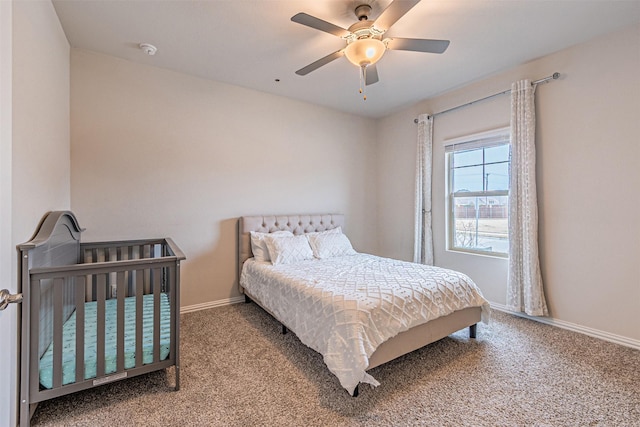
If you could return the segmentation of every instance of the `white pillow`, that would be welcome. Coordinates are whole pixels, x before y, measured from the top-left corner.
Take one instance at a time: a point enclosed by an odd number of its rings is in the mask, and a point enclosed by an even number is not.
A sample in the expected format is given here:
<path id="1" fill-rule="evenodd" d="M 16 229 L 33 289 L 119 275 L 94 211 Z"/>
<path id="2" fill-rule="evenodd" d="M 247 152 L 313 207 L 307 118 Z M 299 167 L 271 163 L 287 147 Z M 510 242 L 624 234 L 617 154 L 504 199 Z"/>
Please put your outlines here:
<path id="1" fill-rule="evenodd" d="M 338 234 L 342 233 L 342 230 L 340 226 L 337 227 L 332 229 L 318 232 L 313 232 L 305 233 L 306 236 L 316 235 L 329 234 Z"/>
<path id="2" fill-rule="evenodd" d="M 264 237 L 268 235 L 287 236 L 293 236 L 293 232 L 282 230 L 280 231 L 276 231 L 272 233 L 266 233 L 250 231 L 251 239 L 251 244 L 252 252 L 256 261 L 271 261 L 267 247 L 265 242 Z"/>
<path id="3" fill-rule="evenodd" d="M 321 234 L 307 235 L 314 257 L 321 259 L 356 254 L 347 236 L 342 233 L 319 233 Z"/>
<path id="4" fill-rule="evenodd" d="M 279 236 L 267 235 L 264 238 L 273 265 L 285 264 L 289 264 L 305 260 L 313 259 L 313 252 L 305 235 L 291 236 Z"/>

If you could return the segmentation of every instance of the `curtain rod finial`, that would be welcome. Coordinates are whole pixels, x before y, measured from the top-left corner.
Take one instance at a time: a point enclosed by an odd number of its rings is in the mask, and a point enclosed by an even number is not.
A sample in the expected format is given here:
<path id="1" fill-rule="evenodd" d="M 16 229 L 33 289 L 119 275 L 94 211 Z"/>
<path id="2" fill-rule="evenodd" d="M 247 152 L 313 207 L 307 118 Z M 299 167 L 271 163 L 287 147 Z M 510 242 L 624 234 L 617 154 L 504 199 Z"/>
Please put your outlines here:
<path id="1" fill-rule="evenodd" d="M 554 72 L 552 76 L 553 79 L 558 79 L 560 77 L 560 73 L 558 72 Z"/>

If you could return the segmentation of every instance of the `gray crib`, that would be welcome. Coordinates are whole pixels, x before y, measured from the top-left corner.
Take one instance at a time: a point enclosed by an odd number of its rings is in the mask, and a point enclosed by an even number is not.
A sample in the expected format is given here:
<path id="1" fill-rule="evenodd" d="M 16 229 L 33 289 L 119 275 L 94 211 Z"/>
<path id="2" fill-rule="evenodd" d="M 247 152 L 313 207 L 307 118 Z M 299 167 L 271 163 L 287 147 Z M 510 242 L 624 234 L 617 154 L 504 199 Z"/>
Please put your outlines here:
<path id="1" fill-rule="evenodd" d="M 31 240 L 19 246 L 21 289 L 23 300 L 21 311 L 20 406 L 20 426 L 28 426 L 38 402 L 130 377 L 175 366 L 175 391 L 180 387 L 179 348 L 179 301 L 180 261 L 186 257 L 170 238 L 141 240 L 80 243 L 82 231 L 74 214 L 68 211 L 54 211 L 46 215 Z"/>

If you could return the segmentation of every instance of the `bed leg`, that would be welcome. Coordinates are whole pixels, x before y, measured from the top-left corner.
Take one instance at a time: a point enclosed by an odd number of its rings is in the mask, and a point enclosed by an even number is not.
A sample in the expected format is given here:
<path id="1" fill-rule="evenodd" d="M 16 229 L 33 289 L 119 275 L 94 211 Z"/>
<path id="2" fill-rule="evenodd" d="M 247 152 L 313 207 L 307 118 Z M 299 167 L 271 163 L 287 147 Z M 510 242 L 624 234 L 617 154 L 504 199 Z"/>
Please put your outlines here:
<path id="1" fill-rule="evenodd" d="M 357 385 L 354 390 L 353 393 L 352 397 L 358 397 L 359 393 L 359 385 Z"/>
<path id="2" fill-rule="evenodd" d="M 282 325 L 282 332 L 283 336 L 285 333 L 286 335 L 288 331 L 286 326 L 284 325 Z"/>
<path id="3" fill-rule="evenodd" d="M 469 334 L 470 338 L 474 339 L 476 338 L 477 328 L 477 324 L 472 324 L 474 325 L 469 326 Z"/>
<path id="4" fill-rule="evenodd" d="M 245 293 L 244 295 L 244 302 L 247 303 L 251 303 L 252 301 L 250 297 L 248 297 Z"/>

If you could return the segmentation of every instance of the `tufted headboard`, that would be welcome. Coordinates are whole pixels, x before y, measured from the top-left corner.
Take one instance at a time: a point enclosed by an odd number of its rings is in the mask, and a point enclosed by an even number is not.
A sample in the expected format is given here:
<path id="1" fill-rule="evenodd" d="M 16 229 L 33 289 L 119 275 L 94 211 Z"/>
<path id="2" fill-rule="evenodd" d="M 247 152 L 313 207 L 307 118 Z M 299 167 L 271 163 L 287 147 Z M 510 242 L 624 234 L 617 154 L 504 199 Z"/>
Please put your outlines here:
<path id="1" fill-rule="evenodd" d="M 242 266 L 245 261 L 253 256 L 251 249 L 250 238 L 250 231 L 269 233 L 281 230 L 287 230 L 297 235 L 312 232 L 323 231 L 339 227 L 344 227 L 344 215 L 340 214 L 312 214 L 308 215 L 276 215 L 244 216 L 239 218 L 238 231 L 238 274 L 237 279 L 241 293 L 243 288 L 239 285 Z"/>

